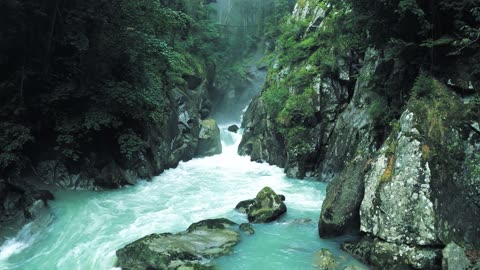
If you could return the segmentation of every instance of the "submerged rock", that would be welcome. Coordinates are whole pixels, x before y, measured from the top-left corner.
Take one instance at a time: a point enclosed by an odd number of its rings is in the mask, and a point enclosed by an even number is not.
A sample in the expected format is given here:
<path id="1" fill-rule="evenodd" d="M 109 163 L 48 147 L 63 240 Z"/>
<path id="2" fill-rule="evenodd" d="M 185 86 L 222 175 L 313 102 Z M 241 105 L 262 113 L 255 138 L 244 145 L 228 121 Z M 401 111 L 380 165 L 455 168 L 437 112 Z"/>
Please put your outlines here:
<path id="1" fill-rule="evenodd" d="M 250 235 L 254 234 L 255 231 L 254 230 L 251 224 L 247 223 L 242 223 L 241 225 L 240 223 L 239 229 L 244 232 Z"/>
<path id="2" fill-rule="evenodd" d="M 338 265 L 338 263 L 335 259 L 334 255 L 327 249 L 323 248 L 315 253 L 314 261 L 314 265 L 317 269 L 324 270 L 332 270 L 337 269 Z"/>
<path id="3" fill-rule="evenodd" d="M 202 265 L 202 260 L 232 253 L 232 248 L 239 242 L 240 238 L 239 233 L 229 228 L 236 223 L 226 219 L 211 219 L 202 221 L 192 224 L 186 231 L 175 234 L 168 233 L 156 234 L 152 234 L 127 245 L 116 252 L 118 259 L 118 265 L 123 269 L 133 270 L 158 269 L 212 269 L 208 266 Z"/>
<path id="4" fill-rule="evenodd" d="M 202 157 L 209 156 L 217 155 L 222 153 L 222 148 L 220 134 L 220 130 L 217 123 L 214 119 L 206 119 L 202 121 L 201 126 L 196 153 L 196 156 Z"/>
<path id="5" fill-rule="evenodd" d="M 232 125 L 228 127 L 228 131 L 230 132 L 237 133 L 239 129 L 240 128 L 236 125 Z"/>
<path id="6" fill-rule="evenodd" d="M 303 225 L 312 223 L 312 219 L 308 218 L 297 218 L 299 219 L 288 220 L 284 223 L 289 224 L 296 224 Z"/>
<path id="7" fill-rule="evenodd" d="M 234 208 L 243 213 L 247 213 L 249 222 L 256 223 L 265 223 L 273 221 L 279 218 L 283 214 L 287 211 L 286 205 L 283 203 L 282 198 L 278 195 L 269 187 L 265 187 L 258 193 L 255 199 L 242 201 Z"/>

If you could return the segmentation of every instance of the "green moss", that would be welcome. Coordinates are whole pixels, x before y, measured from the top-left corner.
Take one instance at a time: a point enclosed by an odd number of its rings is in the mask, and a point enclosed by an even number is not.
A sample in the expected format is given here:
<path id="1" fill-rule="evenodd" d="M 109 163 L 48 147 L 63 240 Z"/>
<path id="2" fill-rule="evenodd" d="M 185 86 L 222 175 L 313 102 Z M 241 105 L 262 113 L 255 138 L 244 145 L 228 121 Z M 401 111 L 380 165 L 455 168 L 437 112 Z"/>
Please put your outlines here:
<path id="1" fill-rule="evenodd" d="M 463 103 L 442 84 L 430 76 L 422 74 L 417 79 L 412 90 L 412 97 L 408 108 L 417 115 L 422 117 L 417 117 L 417 126 L 420 132 L 431 146 L 438 146 L 447 145 L 453 137 L 448 134 L 454 127 L 462 127 L 466 120 L 469 110 Z"/>
<path id="2" fill-rule="evenodd" d="M 318 94 L 314 91 L 311 87 L 301 94 L 297 95 L 290 95 L 287 100 L 284 107 L 279 114 L 277 118 L 278 123 L 284 126 L 289 126 L 298 124 L 298 119 L 305 119 L 314 116 L 315 111 L 314 104 L 314 100 Z M 293 123 L 292 121 L 295 117 L 297 123 Z"/>
<path id="3" fill-rule="evenodd" d="M 288 89 L 285 87 L 280 87 L 272 86 L 268 88 L 262 93 L 262 100 L 264 103 L 269 114 L 269 115 L 274 117 L 279 113 L 281 109 L 285 104 L 288 98 L 289 94 Z"/>

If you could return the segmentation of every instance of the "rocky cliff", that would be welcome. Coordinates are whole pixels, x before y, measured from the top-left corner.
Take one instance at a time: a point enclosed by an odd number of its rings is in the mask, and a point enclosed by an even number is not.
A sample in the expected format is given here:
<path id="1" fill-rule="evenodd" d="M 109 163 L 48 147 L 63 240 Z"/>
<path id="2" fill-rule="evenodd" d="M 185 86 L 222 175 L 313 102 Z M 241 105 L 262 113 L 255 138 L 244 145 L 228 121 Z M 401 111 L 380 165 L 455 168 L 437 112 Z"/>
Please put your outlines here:
<path id="1" fill-rule="evenodd" d="M 327 5 L 323 2 L 309 1 L 298 1 L 291 17 L 281 26 L 283 33 L 278 40 L 266 83 L 261 94 L 253 100 L 246 113 L 242 125 L 246 129 L 238 153 L 250 155 L 252 160 L 263 161 L 283 167 L 288 176 L 300 178 L 310 176 L 329 183 L 319 222 L 320 237 L 332 237 L 352 232 L 364 235 L 359 243 L 345 245 L 345 249 L 362 258 L 369 264 L 378 267 L 429 269 L 441 267 L 442 248 L 453 242 L 473 255 L 480 248 L 478 236 L 480 187 L 478 170 L 479 130 L 478 98 L 479 80 L 478 72 L 473 71 L 478 64 L 470 58 L 479 54 L 474 50 L 466 50 L 460 54 L 434 55 L 435 66 L 426 71 L 424 65 L 417 62 L 420 52 L 430 53 L 425 45 L 418 46 L 417 54 L 391 41 L 364 48 L 355 43 L 356 34 L 342 28 L 335 33 L 338 21 L 356 15 L 341 5 Z M 386 25 L 388 35 L 393 35 L 395 25 Z M 439 51 L 447 52 L 445 47 L 435 48 Z M 344 1 L 353 3 L 355 13 L 357 1 Z M 350 39 L 342 40 L 346 34 Z"/>
<path id="2" fill-rule="evenodd" d="M 207 6 L 201 2 L 178 1 L 174 3 L 143 1 L 136 2 L 122 1 L 107 3 L 88 1 L 62 4 L 58 1 L 42 5 L 30 0 L 24 4 L 15 2 L 0 3 L 2 22 L 6 26 L 0 34 L 7 41 L 0 48 L 0 93 L 1 99 L 0 127 L 0 221 L 24 221 L 33 218 L 32 210 L 40 201 L 42 205 L 54 197 L 46 190 L 64 189 L 87 190 L 109 189 L 135 183 L 140 179 L 149 179 L 169 168 L 175 167 L 181 161 L 221 153 L 221 146 L 217 122 L 209 117 L 212 110 L 211 94 L 216 77 L 215 60 L 206 56 L 215 45 L 216 40 L 208 40 L 209 48 L 190 47 L 189 42 L 202 43 L 205 38 L 205 28 L 209 26 Z"/>

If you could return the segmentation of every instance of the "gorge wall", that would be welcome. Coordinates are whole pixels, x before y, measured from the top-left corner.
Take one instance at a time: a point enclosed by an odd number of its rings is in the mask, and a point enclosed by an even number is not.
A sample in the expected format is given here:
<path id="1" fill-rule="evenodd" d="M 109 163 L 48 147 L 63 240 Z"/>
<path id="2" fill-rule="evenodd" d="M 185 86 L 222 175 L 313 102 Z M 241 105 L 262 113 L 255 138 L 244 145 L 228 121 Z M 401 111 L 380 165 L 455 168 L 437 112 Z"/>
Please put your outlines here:
<path id="1" fill-rule="evenodd" d="M 270 56 L 269 74 L 261 94 L 253 100 L 246 113 L 242 125 L 245 131 L 239 150 L 240 154 L 250 155 L 252 160 L 274 164 L 285 168 L 287 175 L 300 178 L 313 177 L 329 183 L 319 222 L 320 237 L 329 237 L 359 232 L 363 237 L 356 243 L 343 245 L 345 249 L 374 267 L 396 269 L 436 269 L 448 261 L 452 244 L 459 246 L 461 254 L 468 253 L 472 264 L 477 260 L 480 241 L 479 221 L 480 179 L 479 169 L 480 135 L 479 95 L 480 83 L 478 46 L 474 36 L 465 36 L 453 21 L 462 21 L 463 27 L 478 28 L 480 19 L 474 5 L 467 3 L 457 5 L 441 1 L 425 7 L 411 0 L 408 8 L 403 1 L 375 4 L 371 1 L 298 1 L 292 14 L 280 26 L 281 32 Z M 455 35 L 465 37 L 464 42 L 454 39 Z M 360 17 L 368 13 L 368 22 Z M 443 16 L 441 21 L 430 16 Z"/>

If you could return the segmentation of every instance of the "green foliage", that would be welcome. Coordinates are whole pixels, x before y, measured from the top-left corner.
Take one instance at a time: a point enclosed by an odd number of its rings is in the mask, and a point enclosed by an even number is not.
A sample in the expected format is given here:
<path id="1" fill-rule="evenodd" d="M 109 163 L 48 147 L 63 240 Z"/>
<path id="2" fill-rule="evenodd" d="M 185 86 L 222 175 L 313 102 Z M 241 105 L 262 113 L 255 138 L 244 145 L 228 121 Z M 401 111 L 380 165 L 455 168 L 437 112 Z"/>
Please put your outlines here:
<path id="1" fill-rule="evenodd" d="M 480 154 L 478 153 L 473 153 L 471 157 L 467 160 L 466 165 L 467 163 L 467 167 L 471 172 L 471 174 L 474 179 L 477 178 L 477 179 L 480 178 Z"/>
<path id="2" fill-rule="evenodd" d="M 129 159 L 131 159 L 138 153 L 139 153 L 142 148 L 144 144 L 143 140 L 136 134 L 132 131 L 131 130 L 127 133 L 123 134 L 118 137 L 118 143 L 120 146 L 120 151 L 123 155 Z"/>
<path id="3" fill-rule="evenodd" d="M 172 90 L 185 88 L 184 75 L 197 75 L 206 78 L 206 61 L 215 62 L 218 56 L 221 34 L 211 17 L 213 11 L 201 0 L 142 0 L 136 1 L 122 0 L 110 2 L 87 0 L 65 4 L 55 0 L 44 3 L 32 0 L 26 0 L 21 3 L 0 2 L 0 14 L 2 43 L 0 47 L 0 102 L 1 142 L 0 171 L 10 167 L 19 167 L 22 160 L 36 160 L 40 155 L 81 162 L 95 152 L 116 154 L 120 153 L 130 159 L 138 151 L 142 151 L 144 130 L 148 127 L 165 127 L 170 118 L 175 115 Z M 107 139 L 117 136 L 118 140 Z"/>
<path id="4" fill-rule="evenodd" d="M 272 116 L 275 117 L 280 111 L 283 107 L 289 96 L 288 88 L 282 87 L 271 86 L 265 90 L 262 94 L 261 98 L 265 105 L 268 113 Z"/>
<path id="5" fill-rule="evenodd" d="M 415 98 L 430 97 L 436 92 L 436 84 L 433 78 L 425 73 L 421 73 L 417 78 L 414 85 L 412 90 L 412 94 Z"/>
<path id="6" fill-rule="evenodd" d="M 301 94 L 296 95 L 294 94 L 290 95 L 287 100 L 284 107 L 280 112 L 277 118 L 277 122 L 284 126 L 290 126 L 293 124 L 300 124 L 297 122 L 310 117 L 313 117 L 315 112 L 314 101 L 317 97 L 317 93 L 312 88 L 308 88 Z M 292 119 L 296 119 L 295 123 L 293 123 Z"/>
<path id="7" fill-rule="evenodd" d="M 416 115 L 421 116 L 417 118 L 419 131 L 426 137 L 428 144 L 434 147 L 439 147 L 453 143 L 451 140 L 457 137 L 450 134 L 452 129 L 456 127 L 462 127 L 465 123 L 469 110 L 449 91 L 441 83 L 430 76 L 422 73 L 418 77 L 413 88 L 413 95 L 410 102 L 409 107 Z"/>
<path id="8" fill-rule="evenodd" d="M 368 108 L 368 112 L 374 123 L 377 123 L 377 125 L 384 126 L 390 122 L 388 121 L 392 118 L 391 117 L 386 100 L 382 97 L 378 95 L 373 94 L 372 97 L 371 103 Z"/>
<path id="9" fill-rule="evenodd" d="M 6 122 L 0 122 L 0 172 L 4 171 L 9 167 L 14 165 L 18 165 L 22 162 L 21 159 L 22 157 L 21 152 L 26 144 L 34 141 L 34 139 L 29 128 L 24 126 L 12 123 Z"/>
<path id="10" fill-rule="evenodd" d="M 315 78 L 319 73 L 318 69 L 314 66 L 308 65 L 309 66 L 304 66 L 297 70 L 294 70 L 290 72 L 285 80 L 285 84 L 296 89 L 303 89 L 313 84 L 314 77 Z"/>

